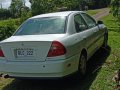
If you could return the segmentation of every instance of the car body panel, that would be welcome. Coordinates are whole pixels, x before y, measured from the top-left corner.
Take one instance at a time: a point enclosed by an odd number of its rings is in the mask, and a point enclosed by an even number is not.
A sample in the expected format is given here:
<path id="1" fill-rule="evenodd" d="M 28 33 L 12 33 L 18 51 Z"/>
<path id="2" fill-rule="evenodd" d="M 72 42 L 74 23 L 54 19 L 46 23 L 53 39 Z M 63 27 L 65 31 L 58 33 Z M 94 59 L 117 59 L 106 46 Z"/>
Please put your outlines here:
<path id="1" fill-rule="evenodd" d="M 5 56 L 6 60 L 15 61 L 34 61 L 32 60 L 37 61 L 45 61 L 49 50 L 52 42 L 53 41 L 59 38 L 64 37 L 65 37 L 65 34 L 53 35 L 54 34 L 50 35 L 38 35 L 22 36 L 13 36 L 8 39 L 5 40 L 1 42 L 1 46 L 3 51 L 4 54 L 5 52 Z M 26 48 L 34 49 L 34 52 L 35 56 L 33 57 L 27 57 L 17 58 L 15 54 L 15 50 L 18 49 L 28 49 Z M 49 37 L 49 41 L 48 39 Z"/>
<path id="2" fill-rule="evenodd" d="M 67 59 L 54 61 L 48 60 L 45 62 L 37 62 L 39 61 L 35 62 L 37 61 L 32 62 L 34 61 L 30 62 L 31 61 L 27 62 L 22 62 L 18 61 L 20 62 L 14 61 L 15 62 L 11 61 L 4 61 L 6 60 L 0 61 L 0 69 L 1 73 L 5 73 L 11 76 L 18 77 L 31 77 L 29 78 L 34 77 L 63 77 L 72 73 L 76 72 L 78 69 L 77 65 L 78 66 L 79 59 L 77 57 L 80 55 L 78 54 L 76 55 L 75 55 Z"/>
<path id="3" fill-rule="evenodd" d="M 0 72 L 3 73 L 10 75 L 12 77 L 63 77 L 67 75 L 71 74 L 77 71 L 78 71 L 79 61 L 79 60 L 82 50 L 85 50 L 87 54 L 87 60 L 101 47 L 104 41 L 104 37 L 105 33 L 108 33 L 106 26 L 103 24 L 97 25 L 91 28 L 86 28 L 88 29 L 78 32 L 77 32 L 75 27 L 74 16 L 77 14 L 81 15 L 81 13 L 85 13 L 86 12 L 78 11 L 70 11 L 66 12 L 62 12 L 46 14 L 35 16 L 29 19 L 39 18 L 52 17 L 59 16 L 63 17 L 67 17 L 67 19 L 65 29 L 66 32 L 63 34 L 50 34 L 30 35 L 20 35 L 14 36 L 14 35 L 9 38 L 4 40 L 0 42 L 0 46 L 3 52 L 5 57 L 0 57 Z M 53 41 L 57 41 L 61 43 L 65 48 L 66 49 L 66 53 L 63 55 L 52 57 L 48 57 L 48 53 L 51 48 L 51 46 Z M 16 50 L 21 49 L 25 49 L 26 51 L 26 48 L 31 50 L 31 49 L 35 51 L 34 56 L 34 57 L 16 57 Z"/>

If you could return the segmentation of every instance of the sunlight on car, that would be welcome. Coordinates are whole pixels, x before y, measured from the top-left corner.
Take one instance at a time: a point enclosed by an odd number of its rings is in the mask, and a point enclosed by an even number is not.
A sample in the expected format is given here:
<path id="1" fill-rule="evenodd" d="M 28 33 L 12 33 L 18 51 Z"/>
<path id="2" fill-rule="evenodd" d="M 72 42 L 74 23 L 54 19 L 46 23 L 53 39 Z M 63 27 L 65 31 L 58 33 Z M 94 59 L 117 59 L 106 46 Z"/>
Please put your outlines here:
<path id="1" fill-rule="evenodd" d="M 107 47 L 108 35 L 108 31 L 106 26 L 100 21 L 96 22 L 93 18 L 84 12 L 82 11 L 66 11 L 64 12 L 60 12 L 45 14 L 40 15 L 32 17 L 25 21 L 15 33 L 14 35 L 0 42 L 0 72 L 1 72 L 3 76 L 7 75 L 7 77 L 20 78 L 61 78 L 66 77 L 66 76 L 75 74 L 77 72 L 80 77 L 82 77 L 86 75 L 87 62 L 90 58 L 96 51 L 102 47 L 106 48 Z"/>

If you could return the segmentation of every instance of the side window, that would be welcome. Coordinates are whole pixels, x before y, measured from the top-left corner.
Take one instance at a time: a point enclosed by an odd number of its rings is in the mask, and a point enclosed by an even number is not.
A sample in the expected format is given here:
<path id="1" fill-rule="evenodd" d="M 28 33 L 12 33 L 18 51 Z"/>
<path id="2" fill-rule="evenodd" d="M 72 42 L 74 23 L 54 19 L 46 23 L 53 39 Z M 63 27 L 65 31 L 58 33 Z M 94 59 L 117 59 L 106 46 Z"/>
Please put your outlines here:
<path id="1" fill-rule="evenodd" d="M 82 13 L 82 15 L 84 18 L 89 28 L 91 28 L 96 26 L 96 22 L 93 18 L 88 15 L 84 13 Z"/>
<path id="2" fill-rule="evenodd" d="M 76 15 L 74 16 L 74 20 L 75 24 L 76 32 L 79 32 L 84 30 L 88 28 L 87 25 L 82 17 L 82 15 L 81 17 L 79 13 L 78 15 Z"/>

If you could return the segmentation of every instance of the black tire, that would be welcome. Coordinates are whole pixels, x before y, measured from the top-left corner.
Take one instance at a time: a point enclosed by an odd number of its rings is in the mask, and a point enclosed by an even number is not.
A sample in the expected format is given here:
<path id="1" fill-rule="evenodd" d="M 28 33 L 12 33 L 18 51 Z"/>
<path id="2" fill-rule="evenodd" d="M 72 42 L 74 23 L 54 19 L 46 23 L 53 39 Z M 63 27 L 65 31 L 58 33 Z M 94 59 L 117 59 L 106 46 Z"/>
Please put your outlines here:
<path id="1" fill-rule="evenodd" d="M 81 54 L 79 61 L 78 74 L 83 77 L 85 76 L 86 72 L 87 63 L 87 59 L 85 54 Z"/>
<path id="2" fill-rule="evenodd" d="M 106 48 L 107 46 L 108 48 L 108 34 L 107 32 L 104 36 L 104 41 L 102 47 Z"/>

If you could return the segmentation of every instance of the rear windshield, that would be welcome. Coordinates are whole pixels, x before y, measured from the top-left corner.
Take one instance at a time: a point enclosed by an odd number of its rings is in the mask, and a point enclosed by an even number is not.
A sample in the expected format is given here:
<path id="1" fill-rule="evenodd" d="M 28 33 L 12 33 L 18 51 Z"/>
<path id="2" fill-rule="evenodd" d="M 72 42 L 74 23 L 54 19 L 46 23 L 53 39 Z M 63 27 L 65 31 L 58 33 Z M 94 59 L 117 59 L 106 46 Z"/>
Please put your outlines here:
<path id="1" fill-rule="evenodd" d="M 65 33 L 65 25 L 66 17 L 44 17 L 46 18 L 41 18 L 29 19 L 22 24 L 21 26 L 14 35 L 32 35 L 47 34 L 61 34 Z"/>

